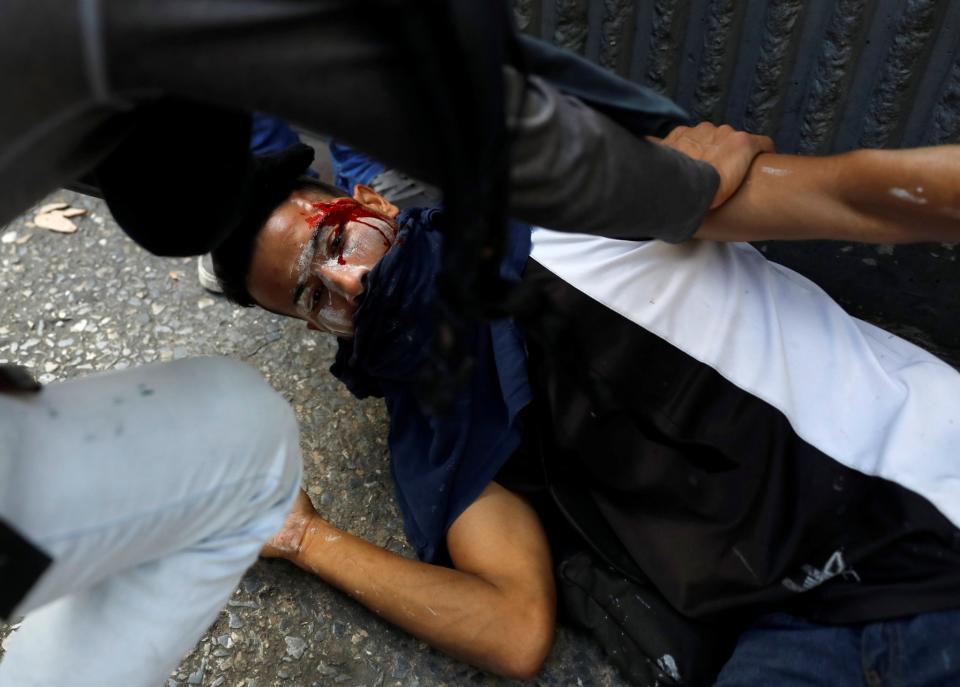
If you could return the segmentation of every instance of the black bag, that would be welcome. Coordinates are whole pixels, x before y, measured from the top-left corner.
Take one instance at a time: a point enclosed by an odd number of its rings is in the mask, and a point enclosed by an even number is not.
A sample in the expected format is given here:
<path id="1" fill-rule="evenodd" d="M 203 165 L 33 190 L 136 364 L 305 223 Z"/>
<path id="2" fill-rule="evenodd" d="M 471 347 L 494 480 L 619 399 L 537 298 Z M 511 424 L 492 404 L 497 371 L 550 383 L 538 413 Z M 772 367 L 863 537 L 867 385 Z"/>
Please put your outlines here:
<path id="1" fill-rule="evenodd" d="M 651 585 L 640 584 L 600 561 L 590 551 L 582 550 L 563 559 L 557 567 L 559 611 L 563 620 L 588 632 L 601 646 L 610 660 L 628 681 L 640 687 L 675 685 L 694 687 L 713 684 L 720 669 L 732 653 L 740 628 L 732 623 L 695 620 L 683 616 L 673 609 Z"/>

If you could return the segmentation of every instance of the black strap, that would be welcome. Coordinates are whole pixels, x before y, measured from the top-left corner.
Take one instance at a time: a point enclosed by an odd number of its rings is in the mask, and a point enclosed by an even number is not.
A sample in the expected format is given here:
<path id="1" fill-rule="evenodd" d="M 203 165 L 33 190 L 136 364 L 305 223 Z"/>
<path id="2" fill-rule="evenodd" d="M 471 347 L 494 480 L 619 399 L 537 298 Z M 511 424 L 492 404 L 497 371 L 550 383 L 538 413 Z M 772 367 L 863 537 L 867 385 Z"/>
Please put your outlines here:
<path id="1" fill-rule="evenodd" d="M 422 371 L 421 398 L 426 405 L 440 410 L 449 403 L 471 374 L 475 363 L 466 353 L 465 338 L 472 322 L 489 315 L 493 304 L 503 304 L 506 287 L 498 275 L 505 237 L 508 157 L 508 141 L 505 123 L 502 68 L 507 61 L 508 47 L 515 40 L 508 5 L 502 2 L 476 2 L 472 0 L 421 0 L 403 2 L 402 23 L 406 41 L 417 65 L 414 86 L 436 122 L 435 141 L 443 149 L 441 186 L 444 194 L 444 225 L 447 235 L 444 245 L 443 268 L 437 282 L 440 295 L 435 351 Z"/>
<path id="2" fill-rule="evenodd" d="M 4 521 L 0 519 L 0 619 L 8 620 L 10 615 L 40 576 L 52 562 L 51 558 L 15 531 Z"/>

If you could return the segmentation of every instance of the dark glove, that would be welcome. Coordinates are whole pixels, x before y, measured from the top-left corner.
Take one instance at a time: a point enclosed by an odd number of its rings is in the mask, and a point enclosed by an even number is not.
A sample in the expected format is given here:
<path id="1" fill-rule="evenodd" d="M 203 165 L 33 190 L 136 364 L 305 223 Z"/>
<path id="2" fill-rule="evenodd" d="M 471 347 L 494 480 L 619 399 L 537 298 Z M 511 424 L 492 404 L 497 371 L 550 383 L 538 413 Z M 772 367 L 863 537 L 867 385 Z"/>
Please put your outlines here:
<path id="1" fill-rule="evenodd" d="M 13 364 L 0 364 L 0 393 L 33 392 L 39 391 L 43 386 L 36 381 L 28 370 L 21 366 Z"/>

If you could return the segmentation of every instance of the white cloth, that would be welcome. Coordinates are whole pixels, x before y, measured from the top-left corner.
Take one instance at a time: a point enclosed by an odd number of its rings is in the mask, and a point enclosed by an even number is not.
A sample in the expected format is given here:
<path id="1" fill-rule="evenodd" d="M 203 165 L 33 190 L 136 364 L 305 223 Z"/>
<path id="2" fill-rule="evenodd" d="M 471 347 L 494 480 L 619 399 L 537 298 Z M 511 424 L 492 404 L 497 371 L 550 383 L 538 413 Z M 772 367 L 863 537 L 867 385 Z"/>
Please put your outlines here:
<path id="1" fill-rule="evenodd" d="M 158 686 L 212 622 L 265 540 L 279 529 L 296 495 L 301 473 L 297 425 L 291 408 L 251 367 L 228 359 L 205 357 L 47 385 L 39 394 L 0 395 L 0 516 L 55 560 L 14 612 L 28 616 L 9 642 L 0 666 L 0 687 Z"/>
<path id="2" fill-rule="evenodd" d="M 923 349 L 848 314 L 817 285 L 785 267 L 769 261 L 749 244 L 694 241 L 675 246 L 658 241 L 630 241 L 534 229 L 531 257 L 572 286 L 721 374 L 727 381 L 783 412 L 798 437 L 847 467 L 900 484 L 931 501 L 953 523 L 960 527 L 960 467 L 956 458 L 960 439 L 960 372 Z"/>

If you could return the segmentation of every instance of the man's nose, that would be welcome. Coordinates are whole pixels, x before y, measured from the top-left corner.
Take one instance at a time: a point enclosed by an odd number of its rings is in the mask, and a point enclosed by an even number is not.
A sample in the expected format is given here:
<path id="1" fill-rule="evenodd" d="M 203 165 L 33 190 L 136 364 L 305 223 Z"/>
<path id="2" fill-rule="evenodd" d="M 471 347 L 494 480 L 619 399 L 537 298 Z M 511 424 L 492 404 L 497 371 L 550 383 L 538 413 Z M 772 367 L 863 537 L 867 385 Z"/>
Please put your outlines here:
<path id="1" fill-rule="evenodd" d="M 337 265 L 323 270 L 320 276 L 324 283 L 326 288 L 348 300 L 353 300 L 363 292 L 362 278 L 370 271 L 368 267 L 351 265 L 345 266 Z"/>

